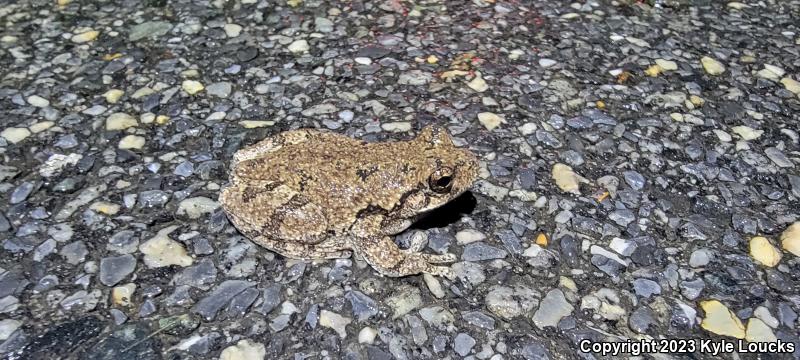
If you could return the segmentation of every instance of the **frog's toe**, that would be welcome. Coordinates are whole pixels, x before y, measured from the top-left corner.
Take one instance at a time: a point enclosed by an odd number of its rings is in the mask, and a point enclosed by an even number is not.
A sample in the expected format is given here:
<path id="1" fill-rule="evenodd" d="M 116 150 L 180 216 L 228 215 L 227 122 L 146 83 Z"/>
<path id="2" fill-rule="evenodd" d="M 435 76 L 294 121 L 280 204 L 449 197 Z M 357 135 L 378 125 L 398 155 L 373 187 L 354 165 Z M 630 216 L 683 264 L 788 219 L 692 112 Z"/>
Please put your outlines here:
<path id="1" fill-rule="evenodd" d="M 437 276 L 442 276 L 450 280 L 452 280 L 456 278 L 455 273 L 450 267 L 440 266 L 432 266 L 425 272 L 432 275 Z"/>
<path id="2" fill-rule="evenodd" d="M 458 259 L 457 258 L 454 254 L 448 253 L 441 255 L 435 255 L 425 254 L 425 257 L 428 263 L 450 263 L 454 262 Z"/>

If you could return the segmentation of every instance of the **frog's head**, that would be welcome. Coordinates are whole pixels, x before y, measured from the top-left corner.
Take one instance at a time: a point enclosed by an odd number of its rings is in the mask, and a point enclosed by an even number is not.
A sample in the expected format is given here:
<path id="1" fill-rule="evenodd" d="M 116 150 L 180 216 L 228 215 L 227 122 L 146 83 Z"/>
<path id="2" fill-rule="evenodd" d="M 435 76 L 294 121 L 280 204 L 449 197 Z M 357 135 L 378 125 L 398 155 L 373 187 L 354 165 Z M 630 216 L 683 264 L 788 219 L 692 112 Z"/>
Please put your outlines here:
<path id="1" fill-rule="evenodd" d="M 453 143 L 452 139 L 445 129 L 437 126 L 430 125 L 425 127 L 413 141 L 420 145 L 424 152 L 424 169 L 419 173 L 422 190 L 419 194 L 424 196 L 423 205 L 418 208 L 418 213 L 426 212 L 441 206 L 462 194 L 471 186 L 478 176 L 478 161 L 476 156 L 467 149 L 456 147 Z"/>

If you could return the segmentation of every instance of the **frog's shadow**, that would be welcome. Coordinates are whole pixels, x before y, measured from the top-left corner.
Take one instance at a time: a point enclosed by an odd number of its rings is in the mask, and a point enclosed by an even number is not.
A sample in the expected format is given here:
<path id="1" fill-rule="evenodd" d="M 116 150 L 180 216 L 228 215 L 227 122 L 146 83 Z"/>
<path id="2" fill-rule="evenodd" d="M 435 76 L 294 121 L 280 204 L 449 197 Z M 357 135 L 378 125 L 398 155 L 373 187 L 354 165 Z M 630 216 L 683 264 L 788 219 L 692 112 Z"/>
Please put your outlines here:
<path id="1" fill-rule="evenodd" d="M 426 214 L 414 223 L 410 228 L 412 229 L 427 230 L 433 228 L 441 228 L 456 222 L 460 219 L 462 215 L 471 213 L 475 208 L 477 204 L 477 199 L 469 190 L 444 205 Z"/>

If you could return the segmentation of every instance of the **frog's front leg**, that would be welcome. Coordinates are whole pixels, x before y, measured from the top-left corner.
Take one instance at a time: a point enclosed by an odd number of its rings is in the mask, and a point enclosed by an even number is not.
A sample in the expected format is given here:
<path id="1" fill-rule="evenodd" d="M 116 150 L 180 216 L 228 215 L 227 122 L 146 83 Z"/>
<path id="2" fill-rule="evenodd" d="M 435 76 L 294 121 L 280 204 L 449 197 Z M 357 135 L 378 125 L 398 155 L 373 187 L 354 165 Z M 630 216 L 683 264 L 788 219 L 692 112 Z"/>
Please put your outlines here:
<path id="1" fill-rule="evenodd" d="M 380 225 L 383 219 L 381 215 L 372 215 L 359 220 L 352 229 L 351 248 L 361 255 L 370 265 L 383 275 L 396 277 L 426 273 L 443 276 L 454 279 L 454 272 L 448 266 L 437 266 L 433 264 L 453 262 L 457 259 L 453 254 L 440 255 L 426 254 L 419 252 L 419 248 L 413 248 L 406 250 L 401 250 L 389 236 L 382 235 Z"/>

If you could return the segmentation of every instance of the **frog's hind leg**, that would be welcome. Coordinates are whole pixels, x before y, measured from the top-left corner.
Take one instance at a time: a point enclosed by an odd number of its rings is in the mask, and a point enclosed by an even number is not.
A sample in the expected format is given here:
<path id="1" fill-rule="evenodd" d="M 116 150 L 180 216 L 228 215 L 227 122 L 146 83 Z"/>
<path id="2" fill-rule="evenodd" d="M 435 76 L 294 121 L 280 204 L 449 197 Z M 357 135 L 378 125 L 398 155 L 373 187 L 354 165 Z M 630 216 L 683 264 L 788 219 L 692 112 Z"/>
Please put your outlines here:
<path id="1" fill-rule="evenodd" d="M 234 154 L 232 161 L 231 168 L 233 168 L 237 163 L 262 157 L 265 154 L 277 151 L 284 146 L 298 144 L 306 141 L 312 137 L 314 133 L 307 129 L 286 131 L 266 138 L 256 143 L 241 149 Z"/>
<path id="2" fill-rule="evenodd" d="M 288 258 L 309 260 L 348 258 L 352 255 L 352 251 L 344 247 L 344 242 L 332 241 L 326 241 L 316 244 L 309 244 L 276 240 L 265 236 L 258 236 L 253 238 L 253 242 Z"/>

